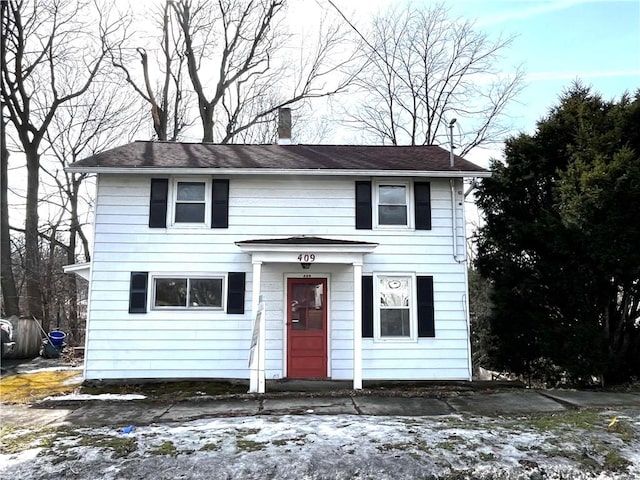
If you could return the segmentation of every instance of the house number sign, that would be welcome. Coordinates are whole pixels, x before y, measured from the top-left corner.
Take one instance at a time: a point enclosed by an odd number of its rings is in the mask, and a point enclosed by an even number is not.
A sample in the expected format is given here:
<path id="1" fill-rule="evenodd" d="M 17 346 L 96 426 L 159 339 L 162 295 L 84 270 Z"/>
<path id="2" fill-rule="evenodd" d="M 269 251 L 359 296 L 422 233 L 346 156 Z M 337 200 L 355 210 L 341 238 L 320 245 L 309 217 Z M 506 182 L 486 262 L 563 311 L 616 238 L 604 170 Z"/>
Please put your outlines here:
<path id="1" fill-rule="evenodd" d="M 311 263 L 315 262 L 316 258 L 316 255 L 312 253 L 307 253 L 303 254 L 299 254 L 297 258 L 299 262 L 304 263 Z"/>

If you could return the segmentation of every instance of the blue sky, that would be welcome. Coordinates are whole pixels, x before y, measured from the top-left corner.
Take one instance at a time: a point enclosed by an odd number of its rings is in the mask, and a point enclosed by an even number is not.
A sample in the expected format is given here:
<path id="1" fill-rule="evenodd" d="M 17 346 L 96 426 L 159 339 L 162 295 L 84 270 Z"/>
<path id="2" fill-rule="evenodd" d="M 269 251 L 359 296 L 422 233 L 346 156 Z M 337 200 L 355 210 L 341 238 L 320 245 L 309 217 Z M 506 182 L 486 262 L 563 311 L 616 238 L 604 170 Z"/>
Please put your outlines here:
<path id="1" fill-rule="evenodd" d="M 511 110 L 515 129 L 533 133 L 536 121 L 545 115 L 549 108 L 556 103 L 559 95 L 573 80 L 578 78 L 608 99 L 617 98 L 626 90 L 633 92 L 640 87 L 640 0 L 621 0 L 579 1 L 575 0 L 535 1 L 456 1 L 446 3 L 454 14 L 476 19 L 476 26 L 492 36 L 502 33 L 517 35 L 503 62 L 505 70 L 521 63 L 526 73 L 526 85 L 519 99 L 519 105 L 514 105 Z"/>

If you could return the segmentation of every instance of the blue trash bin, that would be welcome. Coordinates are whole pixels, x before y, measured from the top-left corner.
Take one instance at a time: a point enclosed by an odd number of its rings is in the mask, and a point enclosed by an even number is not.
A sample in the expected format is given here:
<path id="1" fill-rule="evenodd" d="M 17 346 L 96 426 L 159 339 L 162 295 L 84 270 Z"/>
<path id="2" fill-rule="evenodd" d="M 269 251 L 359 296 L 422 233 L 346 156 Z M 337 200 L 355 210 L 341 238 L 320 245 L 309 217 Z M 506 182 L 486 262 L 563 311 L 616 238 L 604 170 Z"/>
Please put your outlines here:
<path id="1" fill-rule="evenodd" d="M 64 332 L 60 331 L 51 331 L 53 332 L 49 332 L 49 340 L 52 345 L 56 347 L 59 347 L 63 346 L 64 340 L 66 338 L 66 334 Z"/>

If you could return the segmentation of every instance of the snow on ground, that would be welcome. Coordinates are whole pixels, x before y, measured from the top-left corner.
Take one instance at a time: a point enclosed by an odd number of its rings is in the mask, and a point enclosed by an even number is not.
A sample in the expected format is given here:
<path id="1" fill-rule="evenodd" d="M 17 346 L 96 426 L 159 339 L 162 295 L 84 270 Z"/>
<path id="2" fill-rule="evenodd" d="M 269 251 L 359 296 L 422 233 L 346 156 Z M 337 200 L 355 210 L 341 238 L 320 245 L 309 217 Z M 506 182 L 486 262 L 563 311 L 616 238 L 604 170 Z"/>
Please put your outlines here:
<path id="1" fill-rule="evenodd" d="M 83 371 L 83 365 L 78 365 L 76 366 L 56 366 L 37 368 L 29 368 L 25 369 L 17 368 L 15 373 L 22 374 L 29 374 L 45 372 L 62 371 L 79 371 L 79 372 Z"/>
<path id="2" fill-rule="evenodd" d="M 19 452 L 0 454 L 0 478 L 29 479 L 72 478 L 131 479 L 378 479 L 525 479 L 532 480 L 555 479 L 640 479 L 640 418 L 620 412 L 607 412 L 595 415 L 595 425 L 582 427 L 577 420 L 559 425 L 542 425 L 539 419 L 529 417 L 493 418 L 452 415 L 437 417 L 382 417 L 347 415 L 262 416 L 206 419 L 179 424 L 158 424 L 136 427 L 126 435 L 122 429 L 61 427 L 47 433 L 30 447 Z M 618 415 L 618 431 L 609 431 L 606 426 L 613 413 Z M 10 445 L 12 436 L 17 439 L 25 432 L 17 430 L 3 437 L 3 445 Z"/>
<path id="3" fill-rule="evenodd" d="M 44 401 L 55 402 L 84 400 L 82 401 L 118 401 L 141 400 L 148 398 L 144 395 L 138 394 L 86 394 L 72 393 L 72 394 L 52 396 L 44 398 Z"/>

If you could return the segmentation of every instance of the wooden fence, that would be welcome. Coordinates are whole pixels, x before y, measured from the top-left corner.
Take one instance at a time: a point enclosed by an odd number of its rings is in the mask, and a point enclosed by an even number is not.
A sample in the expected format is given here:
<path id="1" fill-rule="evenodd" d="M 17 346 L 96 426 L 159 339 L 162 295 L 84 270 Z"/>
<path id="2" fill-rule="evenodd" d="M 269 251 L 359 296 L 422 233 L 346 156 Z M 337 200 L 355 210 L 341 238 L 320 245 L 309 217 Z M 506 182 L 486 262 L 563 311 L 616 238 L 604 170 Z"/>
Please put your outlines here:
<path id="1" fill-rule="evenodd" d="M 42 345 L 42 339 L 44 335 L 41 330 L 39 321 L 33 319 L 12 317 L 8 319 L 11 323 L 13 327 L 13 340 L 15 344 L 13 351 L 7 354 L 5 358 L 13 358 L 17 359 L 28 358 L 32 358 L 38 356 Z"/>

